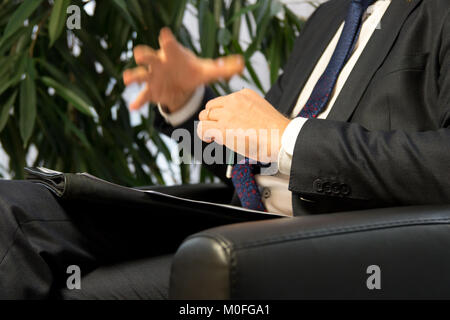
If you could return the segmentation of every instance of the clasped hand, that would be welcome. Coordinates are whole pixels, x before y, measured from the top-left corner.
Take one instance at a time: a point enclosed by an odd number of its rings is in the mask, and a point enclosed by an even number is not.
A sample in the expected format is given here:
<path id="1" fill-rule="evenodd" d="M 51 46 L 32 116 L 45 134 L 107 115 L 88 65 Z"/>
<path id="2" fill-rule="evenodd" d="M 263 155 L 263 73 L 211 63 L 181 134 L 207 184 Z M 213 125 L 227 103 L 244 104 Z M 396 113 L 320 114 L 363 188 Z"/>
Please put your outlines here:
<path id="1" fill-rule="evenodd" d="M 284 132 L 290 121 L 280 113 L 266 100 L 250 89 L 245 89 L 238 92 L 211 100 L 206 106 L 199 116 L 200 121 L 197 132 L 199 137 L 204 141 L 209 143 L 213 141 L 249 158 L 263 162 L 277 162 L 279 151 L 281 147 L 281 139 Z"/>

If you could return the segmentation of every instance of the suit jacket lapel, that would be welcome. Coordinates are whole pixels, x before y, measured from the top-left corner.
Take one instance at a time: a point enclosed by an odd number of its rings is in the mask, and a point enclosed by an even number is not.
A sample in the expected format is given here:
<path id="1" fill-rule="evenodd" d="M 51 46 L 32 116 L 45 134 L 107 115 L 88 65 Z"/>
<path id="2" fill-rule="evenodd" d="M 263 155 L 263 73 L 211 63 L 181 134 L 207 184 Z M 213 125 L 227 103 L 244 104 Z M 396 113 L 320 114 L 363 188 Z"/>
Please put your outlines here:
<path id="1" fill-rule="evenodd" d="M 348 121 L 367 88 L 371 80 L 384 61 L 392 47 L 406 19 L 412 11 L 422 0 L 392 0 L 390 6 L 381 21 L 381 29 L 377 29 L 372 36 L 358 61 L 345 84 L 327 119 L 341 121 Z"/>
<path id="2" fill-rule="evenodd" d="M 295 75 L 294 80 L 289 83 L 284 91 L 285 92 L 278 106 L 278 110 L 287 116 L 289 116 L 295 106 L 301 91 L 305 85 L 318 61 L 336 33 L 339 27 L 345 19 L 347 9 L 347 5 L 343 5 L 339 2 L 335 2 L 334 5 L 332 3 L 328 9 L 331 19 L 327 21 L 321 21 L 322 23 L 318 25 L 319 27 L 310 32 L 303 35 L 305 37 L 302 42 L 306 44 L 299 53 L 295 52 L 293 54 L 297 55 L 298 62 L 294 70 L 285 70 L 285 72 L 294 72 Z"/>

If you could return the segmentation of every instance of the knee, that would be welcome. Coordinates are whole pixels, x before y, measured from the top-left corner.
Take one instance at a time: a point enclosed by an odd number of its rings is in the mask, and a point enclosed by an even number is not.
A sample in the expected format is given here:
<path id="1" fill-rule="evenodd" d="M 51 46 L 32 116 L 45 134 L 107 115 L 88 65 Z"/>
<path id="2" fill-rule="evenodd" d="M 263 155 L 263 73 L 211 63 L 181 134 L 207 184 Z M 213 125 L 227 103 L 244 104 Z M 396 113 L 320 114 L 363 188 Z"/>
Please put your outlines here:
<path id="1" fill-rule="evenodd" d="M 0 182 L 0 221 L 2 221 L 13 219 L 19 223 L 38 219 L 40 220 L 53 219 L 57 218 L 54 214 L 60 206 L 58 202 L 48 189 L 41 185 L 26 181 L 13 181 L 5 180 Z"/>

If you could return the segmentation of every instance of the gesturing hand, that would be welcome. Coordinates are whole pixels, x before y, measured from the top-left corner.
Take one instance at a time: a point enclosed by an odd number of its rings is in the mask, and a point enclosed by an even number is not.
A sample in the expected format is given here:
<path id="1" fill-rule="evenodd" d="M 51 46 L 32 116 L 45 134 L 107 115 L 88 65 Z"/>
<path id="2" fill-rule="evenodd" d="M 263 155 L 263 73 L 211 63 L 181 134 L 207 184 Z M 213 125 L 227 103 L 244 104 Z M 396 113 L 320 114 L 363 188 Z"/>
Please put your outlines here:
<path id="1" fill-rule="evenodd" d="M 225 146 L 234 151 L 249 158 L 263 162 L 276 162 L 281 144 L 281 139 L 284 131 L 289 124 L 290 120 L 277 111 L 269 102 L 250 89 L 245 89 L 230 95 L 217 98 L 208 102 L 205 109 L 199 115 L 200 122 L 198 128 L 198 134 L 201 139 L 206 142 L 210 142 L 214 141 Z"/>
<path id="2" fill-rule="evenodd" d="M 147 46 L 137 46 L 134 50 L 134 57 L 139 67 L 124 71 L 123 78 L 125 85 L 133 83 L 146 83 L 146 87 L 139 95 L 135 101 L 131 104 L 130 109 L 134 110 L 138 109 L 148 102 L 160 103 L 168 108 L 170 112 L 174 112 L 181 108 L 189 99 L 193 94 L 198 86 L 219 80 L 220 78 L 226 79 L 242 72 L 244 68 L 243 58 L 237 55 L 220 58 L 216 60 L 198 58 L 189 50 L 183 47 L 175 38 L 172 33 L 167 27 L 161 30 L 159 38 L 160 50 L 155 50 Z"/>

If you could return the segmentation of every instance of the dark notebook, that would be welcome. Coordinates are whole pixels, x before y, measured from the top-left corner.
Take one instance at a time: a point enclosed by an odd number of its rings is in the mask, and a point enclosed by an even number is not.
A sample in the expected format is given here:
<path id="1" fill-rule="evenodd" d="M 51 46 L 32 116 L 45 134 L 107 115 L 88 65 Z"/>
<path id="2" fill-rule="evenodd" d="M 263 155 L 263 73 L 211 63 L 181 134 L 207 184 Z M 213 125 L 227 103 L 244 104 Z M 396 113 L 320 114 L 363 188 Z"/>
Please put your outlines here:
<path id="1" fill-rule="evenodd" d="M 25 168 L 26 175 L 26 179 L 32 182 L 40 184 L 46 187 L 62 201 L 80 201 L 111 205 L 125 203 L 129 206 L 141 210 L 152 211 L 167 208 L 178 210 L 182 213 L 185 211 L 191 211 L 197 214 L 202 214 L 219 217 L 228 223 L 271 219 L 283 217 L 283 215 L 261 212 L 224 204 L 214 203 L 189 199 L 171 195 L 151 190 L 146 190 L 121 186 L 101 179 L 86 173 L 63 173 L 43 168 Z"/>

